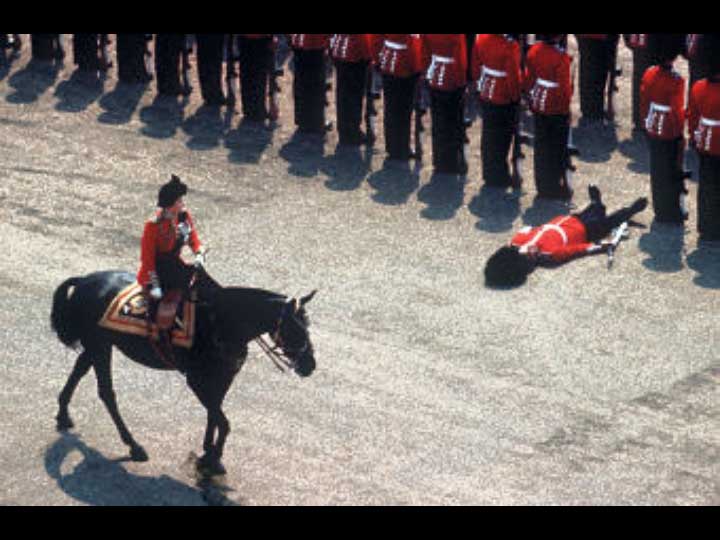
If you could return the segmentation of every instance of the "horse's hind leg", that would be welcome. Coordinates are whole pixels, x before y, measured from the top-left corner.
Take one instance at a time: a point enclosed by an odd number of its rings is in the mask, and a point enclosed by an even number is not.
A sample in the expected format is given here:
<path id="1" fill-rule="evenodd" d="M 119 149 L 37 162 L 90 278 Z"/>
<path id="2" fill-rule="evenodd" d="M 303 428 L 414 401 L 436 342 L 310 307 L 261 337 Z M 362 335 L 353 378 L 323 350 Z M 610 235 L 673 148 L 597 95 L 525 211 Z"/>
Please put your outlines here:
<path id="1" fill-rule="evenodd" d="M 149 459 L 147 453 L 134 439 L 125 424 L 120 414 L 117 404 L 112 382 L 111 363 L 111 347 L 109 344 L 96 348 L 93 352 L 94 361 L 93 365 L 97 379 L 98 389 L 98 395 L 105 405 L 117 428 L 123 442 L 129 446 L 131 451 L 130 456 L 135 461 L 146 461 Z"/>
<path id="2" fill-rule="evenodd" d="M 59 404 L 59 410 L 56 418 L 58 431 L 64 431 L 73 428 L 74 425 L 69 414 L 68 407 L 74 392 L 79 382 L 88 371 L 92 365 L 92 360 L 85 350 L 79 356 L 76 361 L 75 365 L 65 385 L 58 398 Z"/>

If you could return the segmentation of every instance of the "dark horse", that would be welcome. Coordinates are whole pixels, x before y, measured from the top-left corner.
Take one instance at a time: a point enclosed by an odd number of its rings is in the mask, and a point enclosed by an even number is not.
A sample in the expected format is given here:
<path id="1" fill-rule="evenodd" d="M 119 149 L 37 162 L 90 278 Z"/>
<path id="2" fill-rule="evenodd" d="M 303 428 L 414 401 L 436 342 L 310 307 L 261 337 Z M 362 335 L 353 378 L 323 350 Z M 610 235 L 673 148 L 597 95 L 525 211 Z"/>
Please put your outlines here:
<path id="1" fill-rule="evenodd" d="M 314 297 L 315 291 L 299 300 L 261 289 L 230 287 L 220 287 L 202 268 L 197 271 L 193 287 L 196 292 L 196 329 L 192 349 L 173 348 L 175 367 L 185 375 L 187 383 L 207 411 L 207 425 L 203 447 L 205 453 L 198 461 L 198 468 L 208 475 L 225 474 L 221 459 L 230 424 L 222 410 L 224 397 L 248 355 L 248 342 L 268 333 L 290 368 L 302 377 L 309 376 L 315 368 L 315 360 L 304 305 Z M 119 432 L 122 441 L 130 447 L 130 458 L 136 461 L 145 461 L 149 458 L 142 446 L 136 442 L 126 426 L 118 410 L 111 375 L 111 355 L 113 344 L 129 358 L 151 368 L 165 370 L 174 368 L 161 358 L 147 337 L 121 333 L 100 327 L 97 323 L 114 297 L 135 279 L 135 275 L 118 271 L 107 271 L 66 279 L 54 293 L 50 324 L 62 343 L 70 347 L 82 346 L 82 351 L 59 397 L 59 411 L 56 418 L 58 430 L 63 431 L 74 427 L 67 408 L 80 379 L 93 367 L 97 380 L 99 397 L 103 401 Z"/>

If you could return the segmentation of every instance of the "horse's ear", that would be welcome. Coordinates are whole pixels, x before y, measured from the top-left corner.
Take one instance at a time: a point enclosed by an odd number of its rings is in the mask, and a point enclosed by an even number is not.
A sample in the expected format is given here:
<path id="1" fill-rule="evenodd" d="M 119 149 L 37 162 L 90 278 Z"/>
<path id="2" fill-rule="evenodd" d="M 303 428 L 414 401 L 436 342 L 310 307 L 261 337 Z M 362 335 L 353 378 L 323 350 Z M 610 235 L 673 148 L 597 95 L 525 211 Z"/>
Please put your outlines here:
<path id="1" fill-rule="evenodd" d="M 300 305 L 303 306 L 310 301 L 314 297 L 317 292 L 317 290 L 313 290 L 311 293 L 306 296 L 302 297 L 300 300 Z"/>
<path id="2" fill-rule="evenodd" d="M 298 310 L 298 301 L 296 298 L 292 298 L 285 304 L 286 313 L 289 313 L 288 312 L 292 315 L 294 315 Z"/>

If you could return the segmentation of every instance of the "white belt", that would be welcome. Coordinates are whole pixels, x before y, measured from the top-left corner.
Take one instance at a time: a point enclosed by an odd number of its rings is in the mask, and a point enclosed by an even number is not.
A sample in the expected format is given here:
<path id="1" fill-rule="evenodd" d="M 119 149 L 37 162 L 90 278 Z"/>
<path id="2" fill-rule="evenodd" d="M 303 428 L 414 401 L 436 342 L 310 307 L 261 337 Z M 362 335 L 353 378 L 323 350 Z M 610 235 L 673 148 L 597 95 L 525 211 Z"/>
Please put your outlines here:
<path id="1" fill-rule="evenodd" d="M 396 42 L 386 40 L 384 43 L 385 46 L 391 49 L 398 50 L 405 50 L 408 48 L 407 45 L 398 43 Z"/>
<path id="2" fill-rule="evenodd" d="M 720 127 L 720 120 L 709 119 L 701 116 L 700 120 L 700 124 L 701 124 L 708 127 Z"/>
<path id="3" fill-rule="evenodd" d="M 553 230 L 559 233 L 563 240 L 563 244 L 566 245 L 568 244 L 568 239 L 566 234 L 564 230 L 557 224 L 544 224 L 541 228 L 536 234 L 530 241 L 526 243 L 522 246 L 535 245 L 540 238 L 545 232 L 549 230 Z M 564 223 L 568 219 L 566 218 L 559 223 Z"/>
<path id="4" fill-rule="evenodd" d="M 451 64 L 455 62 L 454 58 L 441 56 L 436 55 L 432 55 L 432 63 Z"/>
<path id="5" fill-rule="evenodd" d="M 650 112 L 655 111 L 663 113 L 668 113 L 672 110 L 670 106 L 658 104 L 654 102 L 651 102 L 650 107 Z"/>
<path id="6" fill-rule="evenodd" d="M 496 70 L 483 66 L 482 69 L 482 75 L 488 75 L 494 77 L 500 78 L 507 77 L 507 72 L 505 71 Z"/>
<path id="7" fill-rule="evenodd" d="M 560 86 L 557 82 L 545 80 L 545 79 L 538 78 L 535 83 L 546 88 L 557 88 Z"/>

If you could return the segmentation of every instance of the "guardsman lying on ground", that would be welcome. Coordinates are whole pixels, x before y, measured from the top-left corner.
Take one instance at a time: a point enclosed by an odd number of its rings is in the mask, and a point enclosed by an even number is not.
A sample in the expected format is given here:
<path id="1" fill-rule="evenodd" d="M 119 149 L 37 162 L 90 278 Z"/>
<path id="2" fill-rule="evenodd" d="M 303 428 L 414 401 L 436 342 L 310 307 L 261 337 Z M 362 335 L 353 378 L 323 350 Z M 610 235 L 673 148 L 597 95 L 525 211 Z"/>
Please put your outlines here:
<path id="1" fill-rule="evenodd" d="M 632 216 L 644 210 L 648 203 L 647 198 L 639 198 L 630 206 L 621 209 L 608 216 L 598 187 L 591 185 L 588 189 L 591 202 L 582 212 L 553 218 L 550 222 L 535 228 L 525 227 L 512 238 L 509 246 L 504 246 L 494 253 L 487 262 L 485 269 L 486 286 L 495 287 L 512 287 L 522 285 L 526 280 L 528 274 L 538 265 L 550 265 L 565 262 L 573 258 L 589 254 L 605 252 L 614 244 L 610 241 L 601 241 L 622 224 L 630 220 Z"/>

